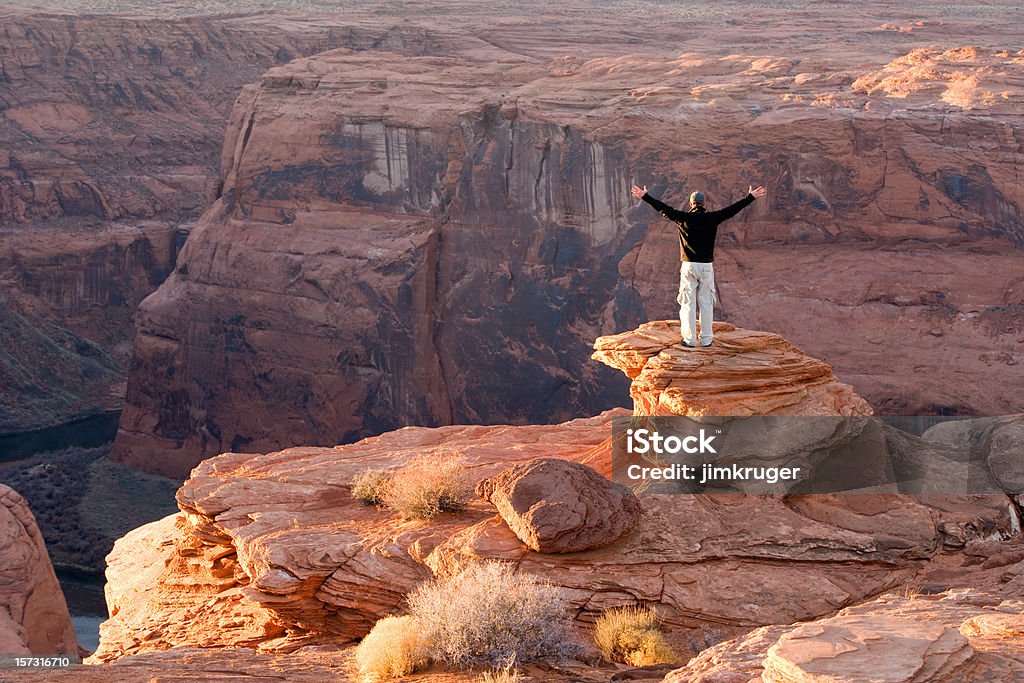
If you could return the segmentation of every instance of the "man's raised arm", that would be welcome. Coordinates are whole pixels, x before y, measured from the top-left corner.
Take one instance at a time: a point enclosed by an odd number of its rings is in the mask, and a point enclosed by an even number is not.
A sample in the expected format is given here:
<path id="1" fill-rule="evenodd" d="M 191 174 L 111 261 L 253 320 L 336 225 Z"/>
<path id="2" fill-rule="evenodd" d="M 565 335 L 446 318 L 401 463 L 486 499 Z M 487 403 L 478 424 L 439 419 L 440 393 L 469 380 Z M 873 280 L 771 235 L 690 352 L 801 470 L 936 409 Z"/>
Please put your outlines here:
<path id="1" fill-rule="evenodd" d="M 682 213 L 676 209 L 655 198 L 648 194 L 646 184 L 643 188 L 633 185 L 631 192 L 633 196 L 646 202 L 665 217 L 671 220 L 676 221 Z"/>
<path id="2" fill-rule="evenodd" d="M 715 213 L 720 220 L 724 221 L 733 217 L 756 199 L 764 196 L 767 190 L 762 186 L 754 187 L 750 186 L 747 196 L 736 202 L 716 212 Z"/>

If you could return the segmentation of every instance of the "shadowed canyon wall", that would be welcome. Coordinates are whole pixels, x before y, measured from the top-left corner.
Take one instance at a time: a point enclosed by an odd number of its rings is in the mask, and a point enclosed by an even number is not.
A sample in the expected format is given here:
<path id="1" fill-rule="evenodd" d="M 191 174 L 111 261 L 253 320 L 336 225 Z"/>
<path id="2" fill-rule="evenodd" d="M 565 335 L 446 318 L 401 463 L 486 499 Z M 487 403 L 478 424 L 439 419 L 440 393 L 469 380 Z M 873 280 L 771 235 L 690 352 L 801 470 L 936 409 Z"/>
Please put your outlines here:
<path id="1" fill-rule="evenodd" d="M 168 19 L 143 16 L 84 16 L 2 8 L 0 12 L 0 380 L 0 433 L 26 431 L 122 408 L 133 333 L 132 317 L 139 302 L 165 279 L 191 226 L 216 195 L 219 159 L 225 122 L 240 88 L 273 65 L 342 45 L 363 50 L 383 43 L 414 51 L 426 48 L 425 31 L 406 32 L 392 22 L 351 27 L 316 20 L 238 15 Z"/>
<path id="2" fill-rule="evenodd" d="M 224 149 L 221 193 L 193 231 L 169 280 L 140 308 L 134 362 L 114 457 L 137 466 L 181 477 L 200 459 L 227 450 L 262 451 L 299 443 L 333 444 L 408 424 L 476 422 L 549 422 L 596 411 L 622 401 L 623 381 L 587 362 L 592 338 L 673 313 L 678 251 L 672 226 L 629 198 L 629 185 L 639 181 L 678 206 L 694 186 L 707 192 L 715 209 L 744 195 L 748 183 L 765 182 L 770 194 L 726 226 L 718 259 L 721 310 L 731 322 L 781 331 L 801 347 L 832 361 L 838 373 L 882 412 L 1019 412 L 1010 389 L 1022 339 L 1022 231 L 1016 181 L 1023 133 L 1011 110 L 1020 102 L 1021 55 L 992 48 L 910 50 L 885 63 L 865 53 L 841 70 L 813 51 L 797 58 L 704 54 L 537 58 L 472 40 L 448 47 L 447 57 L 337 50 L 277 67 L 243 91 L 232 114 Z M 950 90 L 965 78 L 975 78 L 975 87 Z"/>

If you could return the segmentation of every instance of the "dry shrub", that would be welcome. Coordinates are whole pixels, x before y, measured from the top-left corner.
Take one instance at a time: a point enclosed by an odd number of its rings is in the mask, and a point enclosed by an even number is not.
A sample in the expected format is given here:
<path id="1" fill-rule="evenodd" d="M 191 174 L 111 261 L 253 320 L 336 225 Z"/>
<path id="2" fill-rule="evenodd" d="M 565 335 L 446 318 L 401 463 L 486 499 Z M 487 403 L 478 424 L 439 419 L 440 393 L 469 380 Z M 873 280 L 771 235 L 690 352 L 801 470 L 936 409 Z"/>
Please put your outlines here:
<path id="1" fill-rule="evenodd" d="M 457 457 L 446 454 L 431 454 L 413 458 L 391 475 L 384 489 L 382 497 L 384 504 L 405 519 L 429 519 L 441 512 L 455 512 L 463 510 L 472 494 L 472 488 L 466 480 L 463 465 Z"/>
<path id="2" fill-rule="evenodd" d="M 661 633 L 657 614 L 654 609 L 647 607 L 628 607 L 605 612 L 597 619 L 592 638 L 607 660 L 635 666 L 676 663 L 679 659 Z"/>
<path id="3" fill-rule="evenodd" d="M 909 601 L 912 601 L 920 597 L 922 591 L 922 587 L 918 585 L 912 585 L 908 584 L 903 587 L 898 594 L 905 599 Z"/>
<path id="4" fill-rule="evenodd" d="M 497 669 L 491 671 L 484 672 L 480 683 L 521 683 L 523 677 L 520 672 L 511 668 Z"/>
<path id="5" fill-rule="evenodd" d="M 364 471 L 354 477 L 351 483 L 353 496 L 365 505 L 383 505 L 383 496 L 384 490 L 392 474 L 389 468 L 372 468 Z"/>
<path id="6" fill-rule="evenodd" d="M 409 616 L 388 616 L 378 621 L 356 649 L 355 658 L 360 674 L 372 680 L 392 678 L 408 675 L 428 664 L 428 659 L 421 628 L 414 618 Z"/>
<path id="7" fill-rule="evenodd" d="M 422 627 L 429 655 L 433 660 L 457 667 L 511 668 L 510 663 L 527 663 L 543 659 L 564 659 L 581 653 L 580 644 L 574 632 L 569 614 L 555 588 L 531 575 L 514 572 L 510 566 L 494 561 L 469 566 L 460 574 L 449 579 L 429 582 L 416 589 L 409 597 L 411 612 Z"/>

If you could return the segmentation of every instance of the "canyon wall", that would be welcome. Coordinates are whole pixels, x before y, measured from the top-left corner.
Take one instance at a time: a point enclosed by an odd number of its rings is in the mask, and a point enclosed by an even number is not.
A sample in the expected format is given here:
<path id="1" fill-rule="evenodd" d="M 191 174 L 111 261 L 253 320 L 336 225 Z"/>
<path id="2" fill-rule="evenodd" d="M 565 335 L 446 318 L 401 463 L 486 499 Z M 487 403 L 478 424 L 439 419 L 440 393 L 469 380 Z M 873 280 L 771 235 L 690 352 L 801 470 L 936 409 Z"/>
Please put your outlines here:
<path id="1" fill-rule="evenodd" d="M 132 317 L 138 304 L 165 279 L 189 230 L 216 194 L 225 122 L 241 86 L 275 64 L 342 45 L 361 50 L 383 42 L 416 52 L 429 41 L 424 30 L 404 31 L 392 21 L 346 27 L 336 22 L 248 15 L 164 17 L 38 13 L 5 7 L 0 16 L 0 257 L 0 433 L 27 431 L 122 408 L 133 337 Z"/>
<path id="2" fill-rule="evenodd" d="M 271 448 L 297 443 L 337 443 L 405 424 L 553 421 L 613 406 L 625 385 L 613 373 L 586 365 L 587 339 L 675 313 L 675 229 L 627 195 L 633 181 L 678 205 L 697 186 L 718 206 L 742 195 L 749 182 L 766 182 L 770 194 L 726 226 L 717 259 L 721 316 L 737 324 L 780 331 L 809 352 L 832 359 L 838 373 L 881 412 L 1002 413 L 1020 410 L 1008 387 L 1022 344 L 1019 84 L 1021 64 L 1006 8 L 987 6 L 960 17 L 928 8 L 766 10 L 755 18 L 731 5 L 696 11 L 686 4 L 639 8 L 633 22 L 567 5 L 544 18 L 453 5 L 443 12 L 421 7 L 402 20 L 370 4 L 350 15 L 237 14 L 220 16 L 77 15 L 4 9 L 0 49 L 0 212 L 0 335 L 0 433 L 37 428 L 123 406 L 126 374 L 134 373 L 118 451 L 124 461 L 179 460 L 160 470 L 181 476 L 198 458 L 234 447 Z M 142 310 L 133 371 L 130 324 L 135 307 L 173 271 L 182 242 L 208 207 L 196 245 L 167 289 Z M 828 47 L 806 39 L 807 26 L 840 29 Z M 290 60 L 338 47 L 345 49 L 313 59 Z"/>
<path id="3" fill-rule="evenodd" d="M 496 27 L 490 39 L 438 40 L 435 54 L 337 50 L 276 67 L 243 91 L 232 113 L 224 146 L 220 194 L 190 236 L 173 275 L 140 307 L 133 368 L 114 456 L 130 464 L 182 478 L 200 459 L 227 450 L 265 450 L 295 444 L 335 444 L 408 424 L 555 421 L 617 405 L 625 387 L 621 378 L 587 363 L 590 338 L 674 314 L 678 269 L 675 227 L 628 196 L 635 181 L 678 206 L 693 187 L 705 190 L 714 209 L 744 195 L 748 184 L 766 183 L 770 194 L 723 227 L 717 265 L 721 315 L 731 322 L 780 332 L 806 351 L 832 359 L 838 376 L 884 413 L 1006 413 L 1019 411 L 1011 368 L 1021 360 L 1024 245 L 1017 177 L 1024 130 L 1012 113 L 1021 104 L 1024 55 L 1003 48 L 997 32 L 982 46 L 911 49 L 903 32 L 865 25 L 862 44 L 846 45 L 840 61 L 789 31 L 768 56 L 745 30 L 724 28 L 722 48 L 671 55 L 625 50 L 614 33 L 570 56 L 553 56 Z"/>

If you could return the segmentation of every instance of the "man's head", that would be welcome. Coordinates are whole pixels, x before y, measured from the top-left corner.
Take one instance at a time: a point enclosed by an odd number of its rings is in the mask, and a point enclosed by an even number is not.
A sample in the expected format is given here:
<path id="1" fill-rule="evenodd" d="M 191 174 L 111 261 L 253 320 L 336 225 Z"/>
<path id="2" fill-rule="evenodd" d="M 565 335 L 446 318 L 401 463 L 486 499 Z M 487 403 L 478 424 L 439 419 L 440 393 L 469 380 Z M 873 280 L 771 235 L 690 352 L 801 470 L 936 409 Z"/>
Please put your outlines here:
<path id="1" fill-rule="evenodd" d="M 704 193 L 699 191 L 694 191 L 690 196 L 690 205 L 694 208 L 699 207 L 703 207 L 705 203 L 705 197 Z"/>

